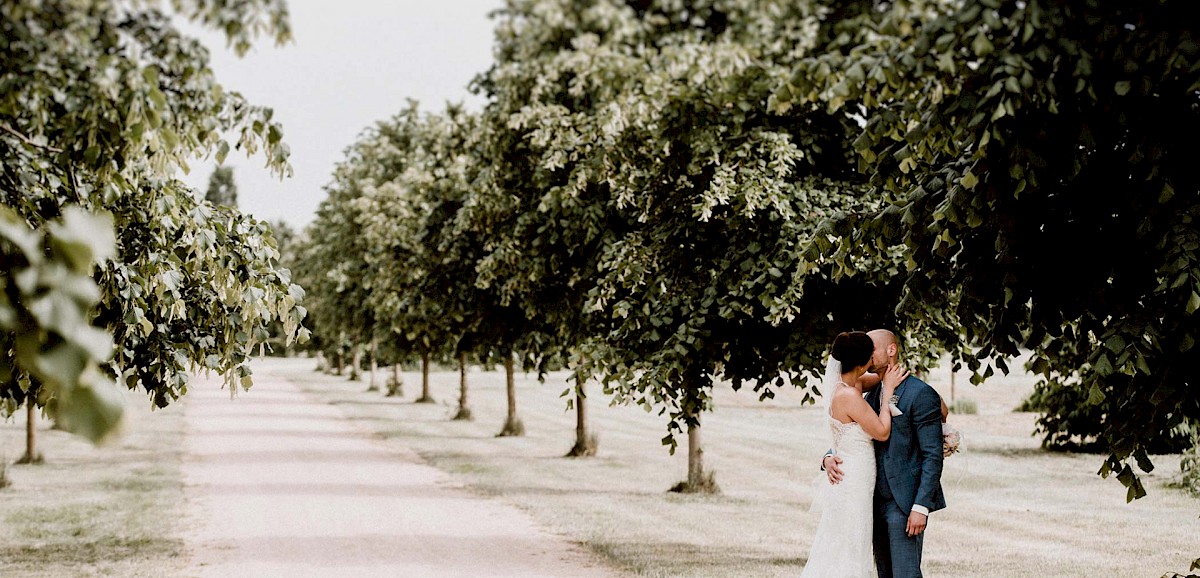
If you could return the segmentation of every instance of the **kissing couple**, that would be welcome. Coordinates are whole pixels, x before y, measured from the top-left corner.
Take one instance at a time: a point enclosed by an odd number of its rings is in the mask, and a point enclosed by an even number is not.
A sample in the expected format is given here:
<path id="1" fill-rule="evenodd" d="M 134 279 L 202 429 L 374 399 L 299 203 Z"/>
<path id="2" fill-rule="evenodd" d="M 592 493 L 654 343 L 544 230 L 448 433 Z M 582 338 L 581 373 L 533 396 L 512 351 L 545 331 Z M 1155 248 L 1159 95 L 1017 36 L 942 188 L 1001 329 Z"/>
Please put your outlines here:
<path id="1" fill-rule="evenodd" d="M 826 474 L 814 499 L 814 507 L 822 513 L 802 578 L 920 578 L 923 537 L 930 513 L 945 508 L 942 486 L 944 405 L 939 394 L 921 379 L 911 375 L 897 364 L 900 343 L 891 331 L 881 330 L 844 332 L 835 337 L 821 390 L 834 443 L 821 462 Z"/>

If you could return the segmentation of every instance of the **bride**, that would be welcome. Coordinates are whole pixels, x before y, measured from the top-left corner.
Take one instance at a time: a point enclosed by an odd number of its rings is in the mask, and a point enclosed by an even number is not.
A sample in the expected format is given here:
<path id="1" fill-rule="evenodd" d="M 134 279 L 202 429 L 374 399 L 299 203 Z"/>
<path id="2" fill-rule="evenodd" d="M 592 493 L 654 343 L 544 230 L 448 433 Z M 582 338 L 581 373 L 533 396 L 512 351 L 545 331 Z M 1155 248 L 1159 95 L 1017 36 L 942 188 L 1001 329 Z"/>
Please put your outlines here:
<path id="1" fill-rule="evenodd" d="M 867 373 L 875 344 L 865 332 L 842 332 L 835 338 L 821 393 L 827 404 L 827 416 L 833 438 L 832 451 L 842 459 L 841 468 L 845 475 L 841 483 L 831 486 L 826 478 L 813 502 L 823 513 L 801 578 L 872 578 L 875 574 L 872 555 L 873 497 L 876 475 L 875 452 L 872 440 L 886 441 L 890 437 L 892 415 L 888 404 L 882 404 L 879 413 L 874 412 L 863 397 L 863 387 L 873 385 L 879 377 Z M 882 380 L 882 399 L 890 399 L 898 386 L 909 374 L 895 365 L 889 366 Z"/>

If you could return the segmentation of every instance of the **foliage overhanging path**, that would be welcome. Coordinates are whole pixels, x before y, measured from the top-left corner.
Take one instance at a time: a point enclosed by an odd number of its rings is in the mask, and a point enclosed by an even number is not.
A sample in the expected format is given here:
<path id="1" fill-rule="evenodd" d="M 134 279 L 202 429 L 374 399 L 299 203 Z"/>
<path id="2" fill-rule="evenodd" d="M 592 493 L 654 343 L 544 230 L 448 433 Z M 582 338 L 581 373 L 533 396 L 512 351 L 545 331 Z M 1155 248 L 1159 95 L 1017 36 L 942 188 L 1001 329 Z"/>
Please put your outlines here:
<path id="1" fill-rule="evenodd" d="M 187 542 L 192 555 L 191 568 L 201 576 L 422 576 L 435 578 L 455 576 L 610 577 L 618 574 L 598 566 L 574 546 L 537 528 L 526 515 L 510 506 L 472 495 L 454 484 L 446 474 L 422 463 L 414 453 L 395 453 L 356 428 L 334 407 L 308 399 L 296 386 L 265 369 L 258 376 L 253 394 L 231 400 L 215 386 L 198 388 L 188 397 L 186 412 L 186 455 L 183 468 L 190 504 Z"/>

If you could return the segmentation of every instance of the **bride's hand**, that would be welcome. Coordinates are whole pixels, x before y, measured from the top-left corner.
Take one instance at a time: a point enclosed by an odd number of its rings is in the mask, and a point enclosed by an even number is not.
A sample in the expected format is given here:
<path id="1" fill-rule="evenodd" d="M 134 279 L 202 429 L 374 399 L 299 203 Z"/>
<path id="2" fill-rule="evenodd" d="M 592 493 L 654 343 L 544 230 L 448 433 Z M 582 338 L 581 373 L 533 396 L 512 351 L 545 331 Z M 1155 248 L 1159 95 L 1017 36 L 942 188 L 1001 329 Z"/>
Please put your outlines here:
<path id="1" fill-rule="evenodd" d="M 909 372 L 905 370 L 898 365 L 893 364 L 888 366 L 883 378 L 883 385 L 885 397 L 890 397 L 897 387 L 909 376 Z"/>

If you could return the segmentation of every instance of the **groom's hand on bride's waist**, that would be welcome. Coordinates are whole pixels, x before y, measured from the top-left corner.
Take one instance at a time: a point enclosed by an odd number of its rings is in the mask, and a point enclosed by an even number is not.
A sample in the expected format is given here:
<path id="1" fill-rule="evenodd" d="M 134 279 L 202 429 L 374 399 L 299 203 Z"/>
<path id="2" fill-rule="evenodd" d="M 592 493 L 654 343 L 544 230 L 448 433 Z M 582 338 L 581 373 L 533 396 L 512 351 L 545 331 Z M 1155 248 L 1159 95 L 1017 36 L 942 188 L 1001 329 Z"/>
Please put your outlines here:
<path id="1" fill-rule="evenodd" d="M 839 457 L 832 454 L 826 454 L 822 461 L 822 468 L 826 471 L 830 484 L 838 484 L 843 479 L 844 475 L 839 465 L 844 461 Z"/>

